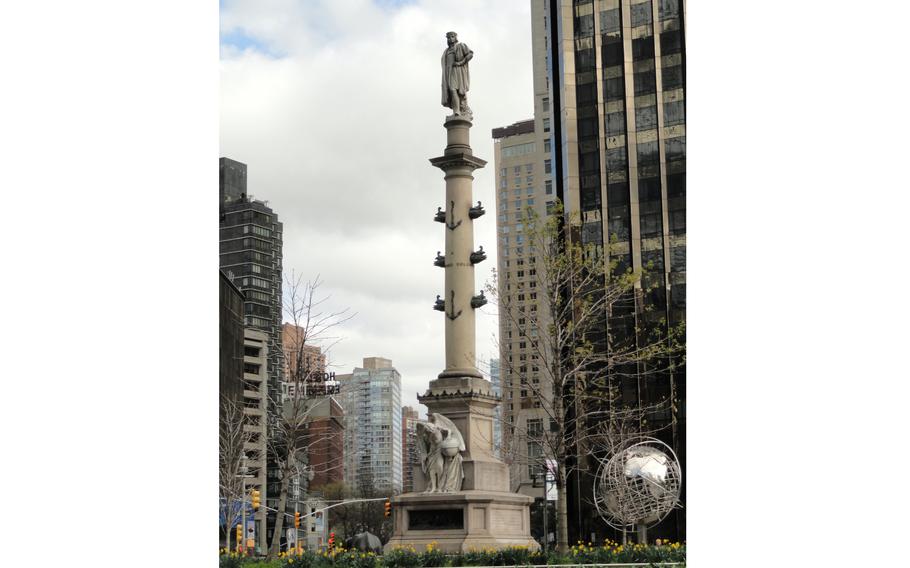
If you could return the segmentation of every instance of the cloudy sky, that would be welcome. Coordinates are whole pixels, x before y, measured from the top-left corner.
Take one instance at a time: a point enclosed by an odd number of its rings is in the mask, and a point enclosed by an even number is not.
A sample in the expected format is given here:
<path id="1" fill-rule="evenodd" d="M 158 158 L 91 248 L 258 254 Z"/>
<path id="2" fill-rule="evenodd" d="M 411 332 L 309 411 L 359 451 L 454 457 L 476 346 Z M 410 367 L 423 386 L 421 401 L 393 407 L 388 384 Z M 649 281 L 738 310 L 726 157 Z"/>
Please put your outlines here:
<path id="1" fill-rule="evenodd" d="M 320 275 L 331 305 L 357 313 L 339 332 L 345 338 L 329 354 L 337 372 L 348 372 L 366 356 L 389 357 L 402 375 L 402 404 L 416 404 L 416 396 L 444 367 L 443 316 L 430 308 L 443 285 L 443 271 L 431 265 L 437 250 L 443 249 L 444 229 L 431 218 L 444 199 L 443 173 L 429 164 L 428 159 L 442 154 L 445 144 L 444 116 L 450 111 L 440 105 L 440 57 L 446 46 L 444 33 L 453 29 L 472 50 L 470 103 L 475 114 L 472 143 L 475 154 L 490 163 L 475 173 L 474 194 L 492 214 L 495 198 L 491 129 L 533 116 L 530 7 L 528 1 L 476 0 L 446 1 L 334 0 L 221 0 L 220 154 L 248 164 L 248 191 L 257 199 L 267 200 L 284 224 L 284 268 L 310 279 Z M 487 306 L 478 317 L 477 352 L 482 361 L 496 356 L 494 308 Z M 475 243 L 495 252 L 495 217 L 489 213 L 475 223 Z M 495 253 L 476 270 L 477 289 L 488 279 L 496 260 Z"/>

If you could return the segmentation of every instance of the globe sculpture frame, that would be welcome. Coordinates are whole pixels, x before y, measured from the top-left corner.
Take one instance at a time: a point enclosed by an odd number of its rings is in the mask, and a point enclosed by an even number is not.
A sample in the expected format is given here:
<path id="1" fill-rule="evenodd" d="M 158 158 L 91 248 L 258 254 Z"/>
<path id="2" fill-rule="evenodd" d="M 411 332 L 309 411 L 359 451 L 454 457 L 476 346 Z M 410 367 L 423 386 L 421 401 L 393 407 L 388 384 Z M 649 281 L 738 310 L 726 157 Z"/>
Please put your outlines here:
<path id="1" fill-rule="evenodd" d="M 594 485 L 594 503 L 601 518 L 613 528 L 624 532 L 639 529 L 640 538 L 645 539 L 646 528 L 658 524 L 675 508 L 679 506 L 682 483 L 682 471 L 678 458 L 670 446 L 655 438 L 643 437 L 632 440 L 620 450 L 601 459 Z"/>

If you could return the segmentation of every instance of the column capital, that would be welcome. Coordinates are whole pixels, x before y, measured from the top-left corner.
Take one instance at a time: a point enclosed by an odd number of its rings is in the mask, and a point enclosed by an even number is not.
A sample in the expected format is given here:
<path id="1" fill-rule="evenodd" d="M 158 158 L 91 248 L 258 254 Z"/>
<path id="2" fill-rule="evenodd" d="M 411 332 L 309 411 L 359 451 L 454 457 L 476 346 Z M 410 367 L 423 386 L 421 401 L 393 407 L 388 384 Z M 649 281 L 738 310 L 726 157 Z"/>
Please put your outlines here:
<path id="1" fill-rule="evenodd" d="M 469 168 L 472 170 L 482 168 L 487 164 L 487 161 L 476 157 L 469 153 L 462 152 L 451 154 L 429 159 L 432 165 L 446 171 L 455 168 Z"/>

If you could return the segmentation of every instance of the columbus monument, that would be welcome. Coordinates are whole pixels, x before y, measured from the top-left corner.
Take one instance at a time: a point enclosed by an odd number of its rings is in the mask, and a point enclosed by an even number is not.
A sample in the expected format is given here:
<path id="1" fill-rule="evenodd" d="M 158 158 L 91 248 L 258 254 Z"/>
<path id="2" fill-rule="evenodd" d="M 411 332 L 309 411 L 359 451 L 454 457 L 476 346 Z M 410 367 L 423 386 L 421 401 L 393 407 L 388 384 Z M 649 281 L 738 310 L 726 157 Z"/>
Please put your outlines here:
<path id="1" fill-rule="evenodd" d="M 413 470 L 415 492 L 393 497 L 394 531 L 386 549 L 413 544 L 419 551 L 434 540 L 443 552 L 457 552 L 488 547 L 527 546 L 537 550 L 538 546 L 530 535 L 529 508 L 534 498 L 510 492 L 508 466 L 493 455 L 493 411 L 500 401 L 476 367 L 475 346 L 475 310 L 487 303 L 483 292 L 475 294 L 474 265 L 487 259 L 482 246 L 474 251 L 473 222 L 486 213 L 481 203 L 474 203 L 472 193 L 473 171 L 484 166 L 487 162 L 474 156 L 468 139 L 474 116 L 466 100 L 470 85 L 469 63 L 474 54 L 453 32 L 446 35 L 448 45 L 442 56 L 442 105 L 453 110 L 443 123 L 447 133 L 447 145 L 442 156 L 430 159 L 430 163 L 445 173 L 445 202 L 437 211 L 433 220 L 444 225 L 445 253 L 438 251 L 434 264 L 444 269 L 444 291 L 437 295 L 433 308 L 443 313 L 445 320 L 445 368 L 418 399 L 429 408 L 429 420 L 417 423 L 421 465 Z"/>

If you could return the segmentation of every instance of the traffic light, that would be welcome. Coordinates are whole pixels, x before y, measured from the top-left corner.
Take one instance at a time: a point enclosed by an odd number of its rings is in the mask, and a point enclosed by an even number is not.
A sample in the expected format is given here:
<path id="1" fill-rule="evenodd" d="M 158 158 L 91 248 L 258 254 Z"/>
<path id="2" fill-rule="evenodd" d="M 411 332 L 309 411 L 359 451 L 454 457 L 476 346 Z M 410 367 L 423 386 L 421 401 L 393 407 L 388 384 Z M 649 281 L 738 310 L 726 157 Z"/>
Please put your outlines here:
<path id="1" fill-rule="evenodd" d="M 391 515 L 391 505 L 390 500 L 386 500 L 385 503 L 385 507 L 384 516 L 386 517 L 390 517 Z"/>
<path id="2" fill-rule="evenodd" d="M 257 489 L 252 489 L 251 494 L 252 506 L 254 510 L 258 510 L 260 503 L 260 491 Z"/>
<path id="3" fill-rule="evenodd" d="M 236 529 L 236 545 L 239 550 L 242 546 L 243 533 L 241 524 L 237 524 Z"/>
<path id="4" fill-rule="evenodd" d="M 300 526 L 300 514 L 299 512 L 295 512 L 294 523 L 295 528 L 299 528 Z"/>
<path id="5" fill-rule="evenodd" d="M 334 547 L 335 537 L 335 533 L 331 532 L 329 537 L 328 544 L 329 551 L 332 551 Z"/>

